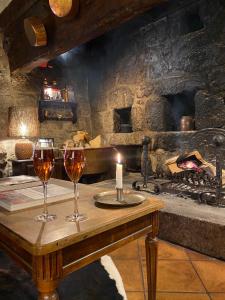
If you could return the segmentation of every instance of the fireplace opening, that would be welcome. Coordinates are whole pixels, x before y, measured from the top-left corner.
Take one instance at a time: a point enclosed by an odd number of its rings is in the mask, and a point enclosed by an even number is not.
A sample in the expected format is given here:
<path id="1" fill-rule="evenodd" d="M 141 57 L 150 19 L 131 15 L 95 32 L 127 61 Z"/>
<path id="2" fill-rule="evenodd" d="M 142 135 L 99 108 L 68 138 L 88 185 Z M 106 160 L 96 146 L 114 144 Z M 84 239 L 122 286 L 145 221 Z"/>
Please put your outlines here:
<path id="1" fill-rule="evenodd" d="M 194 122 L 195 112 L 195 103 L 194 99 L 196 92 L 196 91 L 191 90 L 193 91 L 184 91 L 180 93 L 174 94 L 168 94 L 163 96 L 167 99 L 167 100 L 169 104 L 168 106 L 167 117 L 168 122 L 167 123 L 168 128 L 166 129 L 169 131 L 177 131 L 181 130 L 181 121 L 182 117 L 186 116 L 191 117 Z M 189 129 L 193 129 L 195 128 L 191 128 Z"/>
<path id="2" fill-rule="evenodd" d="M 117 133 L 125 133 L 132 132 L 131 115 L 131 107 L 127 107 L 127 108 L 118 109 L 114 109 L 114 132 Z"/>

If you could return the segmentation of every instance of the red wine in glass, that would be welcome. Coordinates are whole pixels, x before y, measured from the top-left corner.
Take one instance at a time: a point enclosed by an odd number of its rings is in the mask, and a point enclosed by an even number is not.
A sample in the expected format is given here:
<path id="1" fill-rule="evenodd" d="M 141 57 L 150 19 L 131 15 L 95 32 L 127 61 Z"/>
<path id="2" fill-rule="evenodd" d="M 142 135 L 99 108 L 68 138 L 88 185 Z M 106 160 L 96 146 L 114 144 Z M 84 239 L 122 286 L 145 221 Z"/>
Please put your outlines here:
<path id="1" fill-rule="evenodd" d="M 80 178 L 82 175 L 85 165 L 85 157 L 84 150 L 79 148 L 66 148 L 64 155 L 64 166 L 67 174 L 70 179 L 74 184 L 74 210 L 73 214 L 66 217 L 66 220 L 72 222 L 82 221 L 87 219 L 85 215 L 79 212 L 78 207 L 78 200 L 79 196 L 78 187 L 78 182 Z"/>
<path id="2" fill-rule="evenodd" d="M 47 185 L 52 173 L 54 165 L 54 153 L 53 148 L 51 143 L 45 147 L 41 147 L 41 146 L 38 142 L 34 149 L 33 158 L 33 163 L 35 172 L 41 181 L 43 185 L 44 199 L 44 206 L 43 213 L 35 218 L 36 221 L 45 222 L 51 221 L 55 219 L 57 215 L 50 214 L 48 213 L 47 204 Z"/>

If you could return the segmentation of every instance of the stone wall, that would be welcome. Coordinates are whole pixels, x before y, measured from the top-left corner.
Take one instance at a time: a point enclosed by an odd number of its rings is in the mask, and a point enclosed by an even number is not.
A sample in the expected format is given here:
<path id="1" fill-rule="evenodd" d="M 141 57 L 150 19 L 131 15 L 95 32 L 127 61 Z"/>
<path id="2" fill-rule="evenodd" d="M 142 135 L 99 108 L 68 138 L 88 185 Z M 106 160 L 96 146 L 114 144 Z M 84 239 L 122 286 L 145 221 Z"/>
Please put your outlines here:
<path id="1" fill-rule="evenodd" d="M 87 69 L 85 59 L 86 52 L 85 47 L 80 47 L 80 49 L 63 55 L 55 60 L 60 68 L 60 74 L 56 73 L 57 79 L 61 80 L 61 85 L 69 85 L 74 88 L 75 97 L 74 101 L 77 102 L 77 123 L 57 121 L 45 121 L 40 124 L 40 136 L 45 137 L 54 137 L 57 146 L 61 145 L 64 141 L 64 140 L 72 137 L 76 130 L 87 130 L 91 135 L 92 129 L 90 115 L 90 108 L 88 96 L 88 86 Z M 23 75 L 22 74 L 10 76 L 10 72 L 7 57 L 2 46 L 2 38 L 0 35 L 0 96 L 1 100 L 0 121 L 0 138 L 3 139 L 7 138 L 8 132 L 8 107 L 14 105 L 29 106 L 27 105 L 37 106 L 40 98 L 42 85 L 45 74 L 44 69 L 35 69 L 31 74 Z M 54 64 L 51 61 L 50 64 Z"/>
<path id="2" fill-rule="evenodd" d="M 173 4 L 168 4 L 149 12 L 123 25 L 111 32 L 90 43 L 90 47 L 93 59 L 90 67 L 89 80 L 89 95 L 92 112 L 93 128 L 94 134 L 103 134 L 109 140 L 113 139 L 123 143 L 129 143 L 129 135 L 123 134 L 114 134 L 113 113 L 114 108 L 120 109 L 131 106 L 131 115 L 133 131 L 143 136 L 144 131 L 153 132 L 167 131 L 171 130 L 172 117 L 175 112 L 171 110 L 168 100 L 168 96 L 188 93 L 193 95 L 195 125 L 197 130 L 208 127 L 225 127 L 224 83 L 225 77 L 225 56 L 224 52 L 225 42 L 225 8 L 224 1 L 209 1 L 205 0 L 191 1 L 171 1 Z M 164 142 L 164 146 L 168 151 L 168 146 Z"/>
<path id="3" fill-rule="evenodd" d="M 10 76 L 10 72 L 7 57 L 3 49 L 2 44 L 2 36 L 0 33 L 0 102 L 1 100 L 0 118 L 0 176 L 7 176 L 12 174 L 10 159 L 15 157 L 14 149 L 16 140 L 8 138 L 8 108 L 13 105 L 18 106 L 28 105 L 33 106 L 37 106 L 37 87 L 32 80 L 31 76 L 27 75 L 18 75 Z"/>
<path id="4" fill-rule="evenodd" d="M 12 174 L 12 169 L 10 159 L 15 158 L 15 152 L 14 152 L 16 140 L 8 137 L 8 108 L 13 105 L 18 106 L 37 106 L 40 96 L 44 74 L 41 69 L 35 70 L 30 74 L 26 75 L 20 74 L 11 76 L 7 57 L 2 46 L 2 35 L 0 35 L 0 98 L 1 102 L 0 117 L 0 176 L 8 176 Z M 78 106 L 77 114 L 78 118 L 77 123 L 57 121 L 45 121 L 40 124 L 40 137 L 53 137 L 55 141 L 55 146 L 61 146 L 66 139 L 70 139 L 74 134 L 76 130 L 86 130 L 91 134 L 92 129 L 90 117 L 90 107 L 88 98 L 87 75 L 84 56 L 85 51 L 81 48 L 79 52 L 74 53 L 70 55 L 65 60 L 65 56 L 58 59 L 60 61 L 62 69 L 61 78 L 65 84 L 69 84 L 74 88 L 75 94 L 75 100 Z M 70 62 L 72 58 L 73 63 Z"/>
<path id="5" fill-rule="evenodd" d="M 225 78 L 225 28 L 225 6 L 224 1 L 220 0 L 211 1 L 203 0 L 192 1 L 188 0 L 175 0 L 154 9 L 87 44 L 71 51 L 54 60 L 60 67 L 60 81 L 73 87 L 75 92 L 75 100 L 78 105 L 78 120 L 75 125 L 70 122 L 54 121 L 45 121 L 40 124 L 40 135 L 44 137 L 54 137 L 57 146 L 61 146 L 64 140 L 72 137 L 76 130 L 87 130 L 92 137 L 102 134 L 107 143 L 118 144 L 133 144 L 140 143 L 142 138 L 145 134 L 157 140 L 157 149 L 163 149 L 166 157 L 175 152 L 189 150 L 189 135 L 170 133 L 171 130 L 179 130 L 179 119 L 181 115 L 187 113 L 176 100 L 182 95 L 188 106 L 191 102 L 195 109 L 191 113 L 195 119 L 196 130 L 208 127 L 225 128 L 224 82 Z M 40 95 L 41 83 L 44 79 L 40 75 L 40 70 L 36 70 L 29 75 L 21 75 L 10 77 L 8 61 L 0 44 L 0 94 L 2 106 L 0 112 L 0 136 L 3 140 L 7 137 L 8 107 L 12 105 L 37 105 Z M 114 109 L 122 109 L 131 107 L 132 133 L 115 133 L 115 118 Z M 13 145 L 9 146 L 12 140 L 7 140 L 7 147 L 13 149 Z M 174 149 L 171 145 L 171 140 L 176 142 L 172 145 L 179 145 Z M 178 125 L 174 126 L 176 116 Z M 0 143 L 4 146 L 4 141 Z"/>

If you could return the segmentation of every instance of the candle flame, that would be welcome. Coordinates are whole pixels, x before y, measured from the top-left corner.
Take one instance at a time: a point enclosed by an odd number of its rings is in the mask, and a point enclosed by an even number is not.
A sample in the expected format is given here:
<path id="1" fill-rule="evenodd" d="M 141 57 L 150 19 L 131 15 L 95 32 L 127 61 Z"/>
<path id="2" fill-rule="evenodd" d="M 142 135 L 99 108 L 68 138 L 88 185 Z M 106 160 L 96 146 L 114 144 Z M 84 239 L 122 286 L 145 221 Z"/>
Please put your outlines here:
<path id="1" fill-rule="evenodd" d="M 121 155 L 122 154 L 118 153 L 117 158 L 117 162 L 120 163 L 121 163 Z"/>

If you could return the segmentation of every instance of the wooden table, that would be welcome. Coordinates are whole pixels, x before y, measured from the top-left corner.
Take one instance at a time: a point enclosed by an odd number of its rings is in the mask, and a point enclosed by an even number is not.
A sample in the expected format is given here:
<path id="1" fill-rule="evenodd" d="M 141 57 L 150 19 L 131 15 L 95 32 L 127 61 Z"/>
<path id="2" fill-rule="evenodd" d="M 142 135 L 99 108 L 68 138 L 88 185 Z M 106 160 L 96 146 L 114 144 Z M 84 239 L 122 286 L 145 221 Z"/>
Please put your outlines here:
<path id="1" fill-rule="evenodd" d="M 147 200 L 139 206 L 120 209 L 104 209 L 95 207 L 92 196 L 100 190 L 90 186 L 80 185 L 80 198 L 79 203 L 81 211 L 87 214 L 88 220 L 78 223 L 65 222 L 65 216 L 71 213 L 73 206 L 73 201 L 69 200 L 62 202 L 49 205 L 49 212 L 57 214 L 57 220 L 47 223 L 41 223 L 34 221 L 34 217 L 42 211 L 41 207 L 27 209 L 19 212 L 9 213 L 2 209 L 0 211 L 0 247 L 4 250 L 31 274 L 39 292 L 39 300 L 54 300 L 58 299 L 56 289 L 61 279 L 70 273 L 98 259 L 102 256 L 122 246 L 127 243 L 140 237 L 146 234 L 146 253 L 147 269 L 148 291 L 148 300 L 156 300 L 156 275 L 157 253 L 157 244 L 156 237 L 158 230 L 158 212 L 163 206 L 162 202 L 153 198 Z M 59 180 L 53 179 L 52 182 L 68 187 L 72 187 L 71 183 Z"/>

